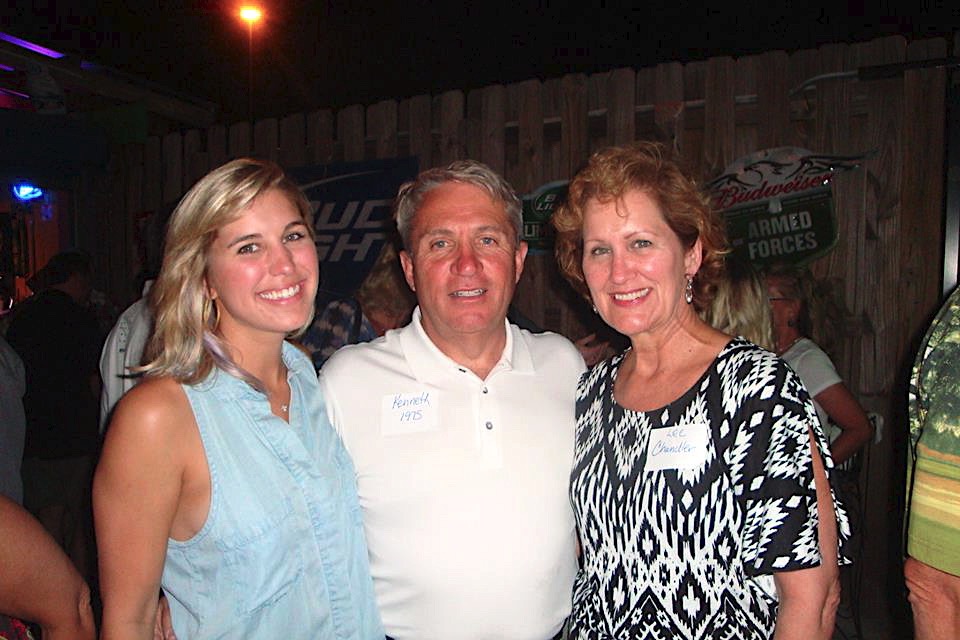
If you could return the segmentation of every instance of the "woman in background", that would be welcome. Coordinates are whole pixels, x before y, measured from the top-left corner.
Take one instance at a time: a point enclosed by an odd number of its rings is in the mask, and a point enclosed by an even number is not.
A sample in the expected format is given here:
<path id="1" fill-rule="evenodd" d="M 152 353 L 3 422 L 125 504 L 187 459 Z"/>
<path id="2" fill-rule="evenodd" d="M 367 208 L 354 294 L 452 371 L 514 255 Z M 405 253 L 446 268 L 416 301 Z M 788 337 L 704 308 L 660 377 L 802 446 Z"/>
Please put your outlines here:
<path id="1" fill-rule="evenodd" d="M 833 501 L 826 474 L 831 461 L 811 403 L 796 375 L 772 353 L 709 327 L 696 313 L 708 304 L 726 253 L 722 226 L 693 182 L 651 142 L 627 148 L 611 148 L 596 153 L 570 184 L 567 201 L 554 216 L 559 265 L 572 284 L 589 298 L 603 320 L 630 338 L 631 348 L 585 373 L 577 392 L 577 434 L 571 492 L 583 554 L 573 596 L 571 635 L 582 639 L 737 638 L 825 639 L 831 637 L 838 598 L 838 538 L 848 537 L 845 515 Z"/>
<path id="2" fill-rule="evenodd" d="M 797 373 L 811 395 L 823 428 L 831 442 L 830 448 L 835 464 L 842 464 L 861 449 L 872 437 L 873 429 L 863 408 L 842 381 L 829 357 L 811 338 L 823 312 L 811 275 L 807 270 L 795 267 L 776 267 L 767 273 L 766 280 L 773 319 L 772 325 L 776 343 L 776 351 Z"/>
<path id="3" fill-rule="evenodd" d="M 765 283 L 757 271 L 748 264 L 732 256 L 726 257 L 723 277 L 718 281 L 712 301 L 703 311 L 701 315 L 704 321 L 725 334 L 733 336 L 740 336 L 770 351 L 774 351 L 771 310 Z"/>
<path id="4" fill-rule="evenodd" d="M 309 202 L 274 163 L 242 158 L 210 172 L 185 195 L 169 221 L 162 268 L 150 296 L 155 325 L 142 369 L 146 377 L 118 403 L 95 478 L 94 501 L 103 601 L 103 638 L 152 638 L 161 587 L 169 604 L 173 628 L 179 638 L 384 638 L 373 598 L 352 463 L 328 420 L 310 359 L 284 340 L 301 332 L 311 320 L 318 281 L 318 263 L 311 230 Z"/>

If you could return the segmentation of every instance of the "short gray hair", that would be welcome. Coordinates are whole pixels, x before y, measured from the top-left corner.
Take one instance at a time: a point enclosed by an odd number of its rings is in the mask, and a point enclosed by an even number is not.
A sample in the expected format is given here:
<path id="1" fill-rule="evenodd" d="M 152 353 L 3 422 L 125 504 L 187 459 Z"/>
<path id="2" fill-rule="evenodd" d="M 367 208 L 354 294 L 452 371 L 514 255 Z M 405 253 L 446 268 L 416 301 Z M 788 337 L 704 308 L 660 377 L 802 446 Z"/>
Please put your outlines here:
<path id="1" fill-rule="evenodd" d="M 446 183 L 453 182 L 467 184 L 481 188 L 491 196 L 494 201 L 503 204 L 509 222 L 514 229 L 518 246 L 522 235 L 522 205 L 513 188 L 498 174 L 485 164 L 472 160 L 458 160 L 443 168 L 432 168 L 420 173 L 415 180 L 406 183 L 401 186 L 395 201 L 394 212 L 397 228 L 406 249 L 411 251 L 410 236 L 412 223 L 425 195 L 432 190 Z"/>

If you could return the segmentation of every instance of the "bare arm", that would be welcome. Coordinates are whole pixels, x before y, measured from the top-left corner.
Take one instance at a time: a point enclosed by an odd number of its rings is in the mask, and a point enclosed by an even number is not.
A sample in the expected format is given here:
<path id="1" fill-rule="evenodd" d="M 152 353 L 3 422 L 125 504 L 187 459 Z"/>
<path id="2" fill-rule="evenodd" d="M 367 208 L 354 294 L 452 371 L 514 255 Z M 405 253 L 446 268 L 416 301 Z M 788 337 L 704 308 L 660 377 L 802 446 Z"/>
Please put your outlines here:
<path id="1" fill-rule="evenodd" d="M 838 538 L 835 512 L 825 471 L 811 431 L 810 438 L 816 487 L 818 519 L 818 537 L 822 560 L 820 566 L 801 570 L 777 572 L 774 576 L 779 596 L 779 606 L 774 640 L 827 640 L 832 636 L 840 593 L 838 561 Z"/>
<path id="2" fill-rule="evenodd" d="M 161 577 L 167 542 L 178 509 L 183 481 L 185 428 L 184 422 L 192 428 L 195 424 L 183 391 L 169 380 L 151 380 L 136 387 L 119 403 L 109 429 L 94 483 L 94 510 L 100 565 L 100 581 L 104 607 L 101 639 L 106 640 L 113 638 L 153 640 Z"/>
<path id="3" fill-rule="evenodd" d="M 873 429 L 864 410 L 846 386 L 841 381 L 816 394 L 815 399 L 826 412 L 834 423 L 843 431 L 830 446 L 832 457 L 835 463 L 839 464 L 847 460 L 869 441 L 873 434 Z"/>
<path id="4" fill-rule="evenodd" d="M 93 640 L 95 633 L 89 589 L 66 555 L 40 524 L 24 509 L 4 496 L 0 495 L 0 570 L 0 612 L 40 624 L 44 640 Z"/>

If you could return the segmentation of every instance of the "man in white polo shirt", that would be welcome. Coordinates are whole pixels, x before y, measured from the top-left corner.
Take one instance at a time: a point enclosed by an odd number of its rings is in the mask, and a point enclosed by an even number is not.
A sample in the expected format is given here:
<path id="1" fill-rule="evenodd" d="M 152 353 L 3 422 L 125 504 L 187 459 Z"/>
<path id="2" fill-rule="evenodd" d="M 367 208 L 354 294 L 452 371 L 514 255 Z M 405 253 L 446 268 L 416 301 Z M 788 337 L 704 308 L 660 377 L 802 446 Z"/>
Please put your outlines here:
<path id="1" fill-rule="evenodd" d="M 521 211 L 518 197 L 503 179 L 483 164 L 460 160 L 446 168 L 428 170 L 400 189 L 396 206 L 397 225 L 405 245 L 400 262 L 419 303 L 410 324 L 375 341 L 341 349 L 323 366 L 320 376 L 330 418 L 353 458 L 378 602 L 388 637 L 398 640 L 464 639 L 545 640 L 558 636 L 568 612 L 576 567 L 574 519 L 567 494 L 573 456 L 575 387 L 585 364 L 576 348 L 563 337 L 550 333 L 535 335 L 507 323 L 506 312 L 523 268 L 527 247 L 520 239 Z"/>

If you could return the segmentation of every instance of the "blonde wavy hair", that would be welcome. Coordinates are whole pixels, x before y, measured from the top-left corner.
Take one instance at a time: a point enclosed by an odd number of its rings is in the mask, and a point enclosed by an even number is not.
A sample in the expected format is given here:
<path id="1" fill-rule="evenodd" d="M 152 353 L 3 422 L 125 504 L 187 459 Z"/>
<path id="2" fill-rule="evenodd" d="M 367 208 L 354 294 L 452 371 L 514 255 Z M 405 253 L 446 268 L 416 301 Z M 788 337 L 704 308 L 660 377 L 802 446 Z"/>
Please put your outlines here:
<path id="1" fill-rule="evenodd" d="M 261 382 L 236 364 L 217 330 L 218 319 L 207 291 L 206 280 L 209 250 L 221 228 L 239 218 L 247 207 L 261 194 L 273 189 L 285 195 L 300 213 L 312 239 L 313 235 L 311 207 L 299 187 L 287 177 L 278 165 L 265 160 L 242 158 L 230 162 L 210 172 L 193 186 L 180 201 L 168 222 L 162 266 L 150 293 L 150 305 L 154 319 L 154 330 L 147 346 L 144 365 L 137 370 L 151 376 L 169 376 L 183 384 L 195 384 L 206 378 L 215 367 L 246 381 L 257 389 L 264 389 Z M 312 316 L 299 330 L 292 333 L 291 337 L 298 335 L 309 326 Z"/>
<path id="2" fill-rule="evenodd" d="M 772 327 L 772 316 L 766 284 L 760 274 L 748 264 L 740 260 L 728 257 L 724 277 L 718 281 L 714 296 L 710 304 L 701 315 L 704 321 L 722 332 L 735 336 L 742 336 L 761 347 L 771 351 L 775 349 Z"/>
<path id="3" fill-rule="evenodd" d="M 725 228 L 721 219 L 712 209 L 709 200 L 692 178 L 685 173 L 677 163 L 667 157 L 663 145 L 651 142 L 639 142 L 629 146 L 607 148 L 594 153 L 569 184 L 567 197 L 551 218 L 556 231 L 555 252 L 560 270 L 577 292 L 591 301 L 582 268 L 583 250 L 582 230 L 586 205 L 591 200 L 606 202 L 618 200 L 631 190 L 643 191 L 657 204 L 667 224 L 679 239 L 685 250 L 689 250 L 699 238 L 702 249 L 701 266 L 693 281 L 694 305 L 699 312 L 708 306 L 717 282 L 722 275 L 724 257 L 727 252 Z"/>

